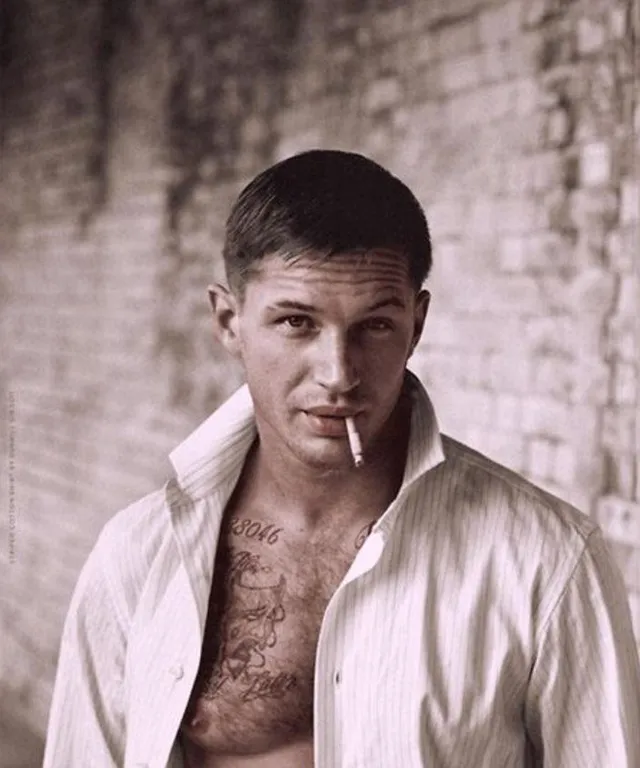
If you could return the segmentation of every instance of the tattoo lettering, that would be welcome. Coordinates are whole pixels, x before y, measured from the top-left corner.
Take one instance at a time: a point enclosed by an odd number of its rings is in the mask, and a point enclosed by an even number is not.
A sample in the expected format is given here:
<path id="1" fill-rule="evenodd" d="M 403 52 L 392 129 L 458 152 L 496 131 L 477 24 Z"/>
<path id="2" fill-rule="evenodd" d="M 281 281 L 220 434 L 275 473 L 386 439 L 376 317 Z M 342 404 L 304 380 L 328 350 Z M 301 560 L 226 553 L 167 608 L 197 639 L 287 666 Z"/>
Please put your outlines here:
<path id="1" fill-rule="evenodd" d="M 262 542 L 265 541 L 269 544 L 275 544 L 278 540 L 278 534 L 282 532 L 283 528 L 277 528 L 272 524 L 265 524 L 262 522 L 244 518 L 232 518 L 230 521 L 230 528 L 232 533 L 237 536 L 244 536 L 251 539 L 256 539 Z"/>
<path id="2" fill-rule="evenodd" d="M 282 698 L 287 691 L 293 688 L 298 684 L 295 675 L 286 672 L 282 672 L 274 676 L 270 672 L 264 671 L 255 677 L 248 690 L 243 693 L 241 697 L 243 701 L 250 701 L 255 699 L 268 697 L 277 698 Z"/>
<path id="3" fill-rule="evenodd" d="M 376 521 L 374 520 L 364 526 L 359 532 L 355 540 L 355 547 L 358 551 L 362 547 L 365 541 L 371 532 L 374 526 Z"/>
<path id="4" fill-rule="evenodd" d="M 222 688 L 234 683 L 240 687 L 240 698 L 245 701 L 268 698 L 282 698 L 288 690 L 297 685 L 297 680 L 294 675 L 283 672 L 275 676 L 263 668 L 268 664 L 265 652 L 277 644 L 276 628 L 286 617 L 283 602 L 287 580 L 282 573 L 276 583 L 271 575 L 271 569 L 262 565 L 259 556 L 247 551 L 240 551 L 231 554 L 226 586 L 228 594 L 234 595 L 228 609 L 221 618 L 220 633 L 220 644 L 216 660 L 205 673 L 207 680 L 203 693 L 206 698 L 214 698 Z"/>

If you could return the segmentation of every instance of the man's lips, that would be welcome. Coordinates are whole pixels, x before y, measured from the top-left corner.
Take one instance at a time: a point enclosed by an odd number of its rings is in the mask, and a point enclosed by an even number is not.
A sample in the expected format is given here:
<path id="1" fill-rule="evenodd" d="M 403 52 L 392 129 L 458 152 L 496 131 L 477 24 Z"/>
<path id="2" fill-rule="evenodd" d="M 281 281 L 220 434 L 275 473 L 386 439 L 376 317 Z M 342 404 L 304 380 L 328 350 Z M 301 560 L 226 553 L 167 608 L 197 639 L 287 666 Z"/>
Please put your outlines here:
<path id="1" fill-rule="evenodd" d="M 319 406 L 305 409 L 305 412 L 314 416 L 341 419 L 345 419 L 349 417 L 354 418 L 358 415 L 359 411 L 357 409 L 345 407 L 327 406 Z"/>
<path id="2" fill-rule="evenodd" d="M 330 407 L 316 407 L 318 408 L 305 409 L 304 413 L 310 429 L 314 434 L 327 437 L 345 437 L 347 433 L 345 418 L 356 416 L 358 412 L 353 409 Z"/>

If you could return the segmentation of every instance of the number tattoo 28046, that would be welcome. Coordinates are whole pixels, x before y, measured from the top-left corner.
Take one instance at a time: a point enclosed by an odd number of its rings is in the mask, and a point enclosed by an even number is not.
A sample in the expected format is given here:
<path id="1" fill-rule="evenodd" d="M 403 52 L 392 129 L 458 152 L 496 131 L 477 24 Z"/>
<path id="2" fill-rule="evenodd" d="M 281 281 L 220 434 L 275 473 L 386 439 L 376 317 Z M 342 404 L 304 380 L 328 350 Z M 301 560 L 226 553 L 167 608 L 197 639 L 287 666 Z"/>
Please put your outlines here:
<path id="1" fill-rule="evenodd" d="M 264 522 L 245 518 L 231 518 L 230 523 L 230 529 L 232 533 L 237 536 L 244 536 L 251 539 L 256 539 L 262 542 L 266 541 L 267 544 L 275 544 L 278 540 L 278 535 L 282 532 L 283 528 L 276 528 L 272 523 L 266 524 Z"/>

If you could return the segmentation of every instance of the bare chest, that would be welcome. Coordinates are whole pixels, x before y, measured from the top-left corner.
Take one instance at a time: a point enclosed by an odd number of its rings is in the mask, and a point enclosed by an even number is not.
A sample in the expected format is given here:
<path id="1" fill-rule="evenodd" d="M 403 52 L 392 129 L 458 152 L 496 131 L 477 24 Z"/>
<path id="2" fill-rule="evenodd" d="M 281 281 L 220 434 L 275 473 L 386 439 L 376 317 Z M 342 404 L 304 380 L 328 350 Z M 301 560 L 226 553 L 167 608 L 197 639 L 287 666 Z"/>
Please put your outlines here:
<path id="1" fill-rule="evenodd" d="M 219 754 L 261 754 L 296 740 L 310 738 L 313 731 L 313 686 L 316 648 L 323 616 L 329 600 L 344 576 L 370 528 L 369 524 L 339 534 L 335 532 L 308 540 L 293 536 L 271 522 L 238 516 L 230 518 L 223 528 L 216 559 L 200 667 L 182 729 L 185 738 L 208 752 Z"/>

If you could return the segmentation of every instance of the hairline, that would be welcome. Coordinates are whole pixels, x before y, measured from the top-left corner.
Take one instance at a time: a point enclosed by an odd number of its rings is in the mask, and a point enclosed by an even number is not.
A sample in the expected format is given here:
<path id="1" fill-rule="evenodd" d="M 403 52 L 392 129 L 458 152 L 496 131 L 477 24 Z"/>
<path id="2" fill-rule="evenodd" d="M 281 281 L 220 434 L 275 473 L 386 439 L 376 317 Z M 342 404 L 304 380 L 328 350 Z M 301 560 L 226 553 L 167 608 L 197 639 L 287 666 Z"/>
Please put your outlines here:
<path id="1" fill-rule="evenodd" d="M 232 293 L 242 306 L 245 299 L 247 286 L 257 275 L 265 261 L 272 258 L 282 258 L 285 262 L 292 264 L 302 259 L 311 257 L 309 261 L 316 261 L 320 263 L 351 254 L 361 254 L 364 258 L 368 253 L 381 252 L 393 255 L 405 261 L 408 267 L 407 272 L 408 280 L 416 296 L 423 287 L 424 281 L 418 286 L 411 269 L 412 264 L 411 255 L 405 247 L 401 246 L 394 247 L 386 245 L 385 246 L 357 247 L 344 250 L 330 249 L 321 250 L 310 246 L 293 254 L 285 248 L 272 252 L 267 253 L 249 263 L 244 270 L 238 271 L 231 276 L 227 271 L 227 282 Z"/>

